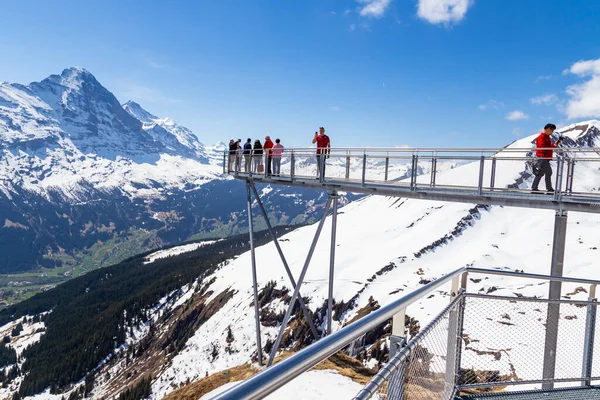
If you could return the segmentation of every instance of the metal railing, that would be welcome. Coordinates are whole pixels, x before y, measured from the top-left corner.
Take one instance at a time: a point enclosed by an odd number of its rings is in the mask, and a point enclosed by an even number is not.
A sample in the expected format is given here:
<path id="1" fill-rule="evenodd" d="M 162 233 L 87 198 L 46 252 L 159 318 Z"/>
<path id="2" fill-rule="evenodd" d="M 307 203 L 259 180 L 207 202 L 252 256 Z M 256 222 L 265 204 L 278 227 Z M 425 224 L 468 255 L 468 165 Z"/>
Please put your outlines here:
<path id="1" fill-rule="evenodd" d="M 492 388 L 540 383 L 550 385 L 568 382 L 579 382 L 584 386 L 600 378 L 600 362 L 594 362 L 598 356 L 594 356 L 596 316 L 596 287 L 600 282 L 594 280 L 464 267 L 456 270 L 373 312 L 333 334 L 324 338 L 215 398 L 220 400 L 259 399 L 269 394 L 338 351 L 343 349 L 379 325 L 392 319 L 392 331 L 390 339 L 390 360 L 357 395 L 356 399 L 376 398 L 390 400 L 440 399 L 448 400 L 465 390 L 488 390 Z M 469 277 L 474 274 L 499 275 L 520 279 L 535 279 L 550 282 L 573 283 L 589 286 L 587 301 L 498 296 L 466 293 Z M 405 313 L 407 307 L 448 283 L 451 283 L 449 305 L 423 329 L 408 341 L 405 331 Z M 521 352 L 518 358 L 499 364 L 508 348 Z M 559 324 L 553 326 L 548 314 L 554 309 L 562 315 Z M 553 333 L 557 338 L 558 345 L 548 347 L 547 337 Z M 552 378 L 542 379 L 548 367 L 552 369 Z M 508 327 L 504 334 L 498 335 L 498 326 Z"/>
<path id="2" fill-rule="evenodd" d="M 365 185 L 370 184 L 381 184 L 392 185 L 414 191 L 422 189 L 451 189 L 470 190 L 479 195 L 489 192 L 520 193 L 531 193 L 531 182 L 534 177 L 532 169 L 536 149 L 528 148 L 480 149 L 395 149 L 375 148 L 361 149 L 331 148 L 327 156 L 317 157 L 314 148 L 296 148 L 285 150 L 281 157 L 273 158 L 265 154 L 255 156 L 225 152 L 223 157 L 224 173 L 232 173 L 238 176 L 258 177 L 262 176 L 288 182 L 301 179 L 311 179 L 323 183 L 348 182 Z M 600 167 L 600 148 L 562 148 L 553 149 L 554 157 L 551 163 L 553 174 L 554 199 L 559 201 L 562 196 L 600 197 L 600 176 L 597 172 Z M 460 171 L 452 171 L 457 165 L 465 165 Z"/>

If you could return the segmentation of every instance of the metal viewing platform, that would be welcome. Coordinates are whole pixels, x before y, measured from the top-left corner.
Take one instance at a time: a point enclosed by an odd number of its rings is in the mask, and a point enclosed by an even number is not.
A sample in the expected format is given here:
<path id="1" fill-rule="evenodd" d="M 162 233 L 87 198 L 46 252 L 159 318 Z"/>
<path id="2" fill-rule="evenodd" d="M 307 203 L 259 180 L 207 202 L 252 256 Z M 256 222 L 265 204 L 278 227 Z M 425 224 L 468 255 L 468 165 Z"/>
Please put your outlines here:
<path id="1" fill-rule="evenodd" d="M 258 363 L 264 365 L 260 329 L 252 196 L 264 219 L 292 286 L 293 293 L 278 334 L 267 359 L 267 369 L 216 398 L 225 400 L 262 398 L 387 321 L 392 320 L 389 361 L 355 398 L 362 400 L 372 398 L 391 400 L 516 399 L 599 399 L 600 390 L 591 383 L 600 380 L 600 363 L 594 353 L 598 281 L 562 277 L 568 212 L 600 213 L 600 148 L 553 148 L 555 156 L 550 163 L 554 175 L 546 182 L 555 190 L 531 192 L 537 163 L 533 149 L 509 148 L 499 149 L 331 149 L 317 156 L 314 149 L 286 149 L 280 158 L 275 159 L 263 154 L 258 155 L 226 152 L 223 157 L 224 172 L 246 183 L 255 314 Z M 338 201 L 339 191 L 415 199 L 555 210 L 552 254 L 549 276 L 472 268 L 458 269 L 371 313 L 339 331 L 332 333 L 332 312 Z M 292 274 L 256 188 L 256 182 L 329 191 L 329 196 L 297 282 Z M 502 357 L 493 339 L 496 331 L 477 310 L 499 309 L 518 303 L 527 329 L 505 338 L 504 348 L 519 348 L 533 361 L 518 375 L 513 371 L 498 371 L 492 365 L 482 366 L 469 359 L 471 352 Z M 332 222 L 327 316 L 323 338 L 318 332 L 300 292 L 324 223 L 331 211 Z M 474 274 L 501 275 L 549 282 L 548 298 L 504 297 L 467 292 L 468 276 Z M 410 338 L 405 328 L 405 308 L 449 282 L 451 302 L 429 325 Z M 272 366 L 297 301 L 316 342 L 289 358 Z M 572 301 L 561 298 L 563 282 L 590 285 L 587 301 Z M 577 337 L 571 349 L 564 348 L 565 334 Z M 526 387 L 528 391 L 495 393 L 516 386 Z M 564 321 L 561 314 L 568 309 L 569 321 L 578 320 L 580 325 Z M 478 346 L 469 345 L 469 337 L 477 336 Z M 525 340 L 537 329 L 539 335 L 532 341 Z M 582 387 L 564 389 L 574 383 Z"/>
<path id="2" fill-rule="evenodd" d="M 600 148 L 562 148 L 554 149 L 555 156 L 551 163 L 553 172 L 552 181 L 554 192 L 550 194 L 544 193 L 531 193 L 531 182 L 533 178 L 532 163 L 535 159 L 533 149 L 506 148 L 502 149 L 331 149 L 323 165 L 319 166 L 314 149 L 288 149 L 281 155 L 281 172 L 277 174 L 269 173 L 267 156 L 223 155 L 224 172 L 236 178 L 255 183 L 266 183 L 333 191 L 339 191 L 430 200 L 582 212 L 600 213 Z M 460 172 L 452 171 L 460 165 Z M 321 168 L 325 170 L 323 175 L 318 172 Z M 250 168 L 245 167 L 248 160 Z"/>

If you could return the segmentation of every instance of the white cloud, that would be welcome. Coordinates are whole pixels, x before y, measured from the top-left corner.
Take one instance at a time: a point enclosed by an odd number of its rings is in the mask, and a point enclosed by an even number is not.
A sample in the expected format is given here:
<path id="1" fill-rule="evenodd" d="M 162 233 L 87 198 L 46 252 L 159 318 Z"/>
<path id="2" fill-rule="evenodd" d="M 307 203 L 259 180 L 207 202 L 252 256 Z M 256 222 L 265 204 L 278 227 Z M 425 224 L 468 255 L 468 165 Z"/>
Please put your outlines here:
<path id="1" fill-rule="evenodd" d="M 359 3 L 364 4 L 360 9 L 359 14 L 365 17 L 374 17 L 378 18 L 383 16 L 391 2 L 391 0 L 358 0 Z"/>
<path id="2" fill-rule="evenodd" d="M 547 94 L 543 95 L 531 98 L 530 101 L 531 103 L 539 105 L 544 104 L 553 104 L 557 102 L 558 102 L 558 97 L 554 94 Z"/>
<path id="3" fill-rule="evenodd" d="M 562 72 L 565 74 L 573 74 L 582 78 L 587 78 L 587 80 L 567 87 L 566 91 L 570 98 L 565 108 L 566 113 L 568 118 L 593 118 L 600 117 L 600 59 L 593 60 L 579 61 L 575 63 L 569 68 Z"/>
<path id="4" fill-rule="evenodd" d="M 516 110 L 517 111 L 512 111 L 507 114 L 505 118 L 508 120 L 514 121 L 519 120 L 529 119 L 529 116 L 524 113 L 524 112 Z"/>
<path id="5" fill-rule="evenodd" d="M 461 21 L 465 16 L 468 9 L 474 2 L 474 0 L 418 0 L 417 13 L 419 17 L 433 24 L 448 24 Z"/>
<path id="6" fill-rule="evenodd" d="M 550 75 L 539 76 L 535 79 L 534 83 L 536 83 L 547 80 L 550 80 L 554 78 L 554 75 L 550 74 Z"/>
<path id="7" fill-rule="evenodd" d="M 504 103 L 491 99 L 487 102 L 487 103 L 479 105 L 478 108 L 478 109 L 482 110 L 491 109 L 497 109 L 502 108 L 504 107 Z"/>

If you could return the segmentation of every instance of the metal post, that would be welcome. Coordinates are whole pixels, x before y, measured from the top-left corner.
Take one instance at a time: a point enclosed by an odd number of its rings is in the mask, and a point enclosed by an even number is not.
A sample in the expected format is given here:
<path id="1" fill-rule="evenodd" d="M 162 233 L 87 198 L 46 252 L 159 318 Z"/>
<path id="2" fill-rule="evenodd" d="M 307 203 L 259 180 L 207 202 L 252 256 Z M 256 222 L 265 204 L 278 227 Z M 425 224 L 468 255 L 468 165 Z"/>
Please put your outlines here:
<path id="1" fill-rule="evenodd" d="M 295 171 L 295 155 L 294 151 L 292 151 L 291 156 L 291 170 L 290 175 L 292 180 L 294 179 Z"/>
<path id="2" fill-rule="evenodd" d="M 403 309 L 392 317 L 392 330 L 390 338 L 389 359 L 391 360 L 406 344 L 405 317 L 406 309 Z M 388 393 L 387 400 L 403 400 L 404 396 L 404 385 L 407 359 L 405 360 L 397 370 L 390 376 L 388 384 Z"/>
<path id="3" fill-rule="evenodd" d="M 331 198 L 329 198 L 327 202 L 321 219 L 318 226 L 306 259 L 288 308 L 285 315 L 280 329 L 269 358 L 267 366 L 270 366 L 274 359 L 275 355 L 279 349 L 280 344 L 296 300 L 298 298 L 299 292 L 315 249 L 324 223 L 331 204 Z"/>
<path id="4" fill-rule="evenodd" d="M 573 159 L 568 159 L 567 177 L 565 191 L 565 192 L 570 193 L 572 193 L 572 189 L 574 176 L 574 170 L 575 160 Z"/>
<path id="5" fill-rule="evenodd" d="M 349 154 L 346 158 L 346 165 L 345 178 L 348 179 L 349 179 L 350 175 L 350 158 Z"/>
<path id="6" fill-rule="evenodd" d="M 460 321 L 460 312 L 454 307 L 449 313 L 447 345 L 446 370 L 445 375 L 444 399 L 450 399 L 454 393 L 456 380 L 456 365 L 458 336 L 458 332 Z M 457 276 L 452 279 L 452 285 L 450 295 L 450 301 L 453 301 L 459 293 L 459 276 Z"/>
<path id="7" fill-rule="evenodd" d="M 334 270 L 335 260 L 336 237 L 337 223 L 337 219 L 338 197 L 337 193 L 334 191 L 330 194 L 330 198 L 333 205 L 332 224 L 331 240 L 330 261 L 329 281 L 328 302 L 328 314 L 327 335 L 331 334 L 332 330 L 332 313 L 333 291 Z"/>
<path id="8" fill-rule="evenodd" d="M 432 165 L 431 176 L 430 185 L 431 187 L 435 187 L 436 182 L 437 164 L 437 157 L 433 157 L 432 161 Z"/>
<path id="9" fill-rule="evenodd" d="M 486 158 L 482 155 L 480 159 L 479 182 L 478 183 L 478 195 L 481 196 L 483 187 L 484 171 L 485 159 Z"/>
<path id="10" fill-rule="evenodd" d="M 387 156 L 385 162 L 385 175 L 384 180 L 387 181 L 388 179 L 389 160 L 389 156 Z"/>
<path id="11" fill-rule="evenodd" d="M 250 184 L 251 189 L 252 189 L 258 205 L 261 211 L 266 223 L 267 228 L 272 238 L 281 259 L 294 290 L 296 287 L 296 283 L 284 255 L 274 231 L 273 230 L 267 214 L 259 195 L 254 185 L 255 184 Z M 308 323 L 312 333 L 315 339 L 319 339 L 318 333 L 307 308 L 301 295 L 299 293 L 298 300 L 301 308 Z"/>
<path id="12" fill-rule="evenodd" d="M 402 348 L 406 341 L 405 324 L 405 317 L 406 309 L 402 309 L 401 311 L 396 314 L 392 317 L 392 330 L 390 338 L 390 359 Z"/>
<path id="13" fill-rule="evenodd" d="M 416 189 L 416 182 L 417 170 L 416 172 L 417 164 L 417 155 L 413 154 L 412 156 L 411 175 L 410 190 L 413 191 Z"/>
<path id="14" fill-rule="evenodd" d="M 586 323 L 584 343 L 584 350 L 582 368 L 582 378 L 591 378 L 592 374 L 593 359 L 594 351 L 595 331 L 597 308 L 597 301 L 595 292 L 596 290 L 596 285 L 591 285 L 590 292 L 588 300 L 594 303 L 592 304 L 587 304 Z M 581 382 L 581 386 L 591 386 L 591 379 L 587 379 Z"/>
<path id="15" fill-rule="evenodd" d="M 554 198 L 555 201 L 559 201 L 561 193 L 562 187 L 562 182 L 564 166 L 564 160 L 563 156 L 559 154 L 557 160 L 557 170 L 555 187 Z"/>
<path id="16" fill-rule="evenodd" d="M 223 155 L 223 172 L 225 175 L 228 171 L 227 170 L 228 167 L 227 162 L 227 155 L 225 152 Z"/>
<path id="17" fill-rule="evenodd" d="M 366 164 L 367 156 L 365 152 L 363 155 L 363 160 L 362 177 L 362 183 L 363 187 L 365 185 L 366 171 Z"/>
<path id="18" fill-rule="evenodd" d="M 261 337 L 260 332 L 259 309 L 258 301 L 257 278 L 256 267 L 255 250 L 253 236 L 253 223 L 252 210 L 251 191 L 250 184 L 247 182 L 247 203 L 248 211 L 249 231 L 249 235 L 251 254 L 252 275 L 253 281 L 254 301 L 256 333 L 256 340 L 258 355 L 258 362 L 261 367 L 263 364 Z"/>
<path id="19" fill-rule="evenodd" d="M 264 157 L 264 176 L 267 177 L 268 175 L 268 156 L 266 151 L 265 150 Z"/>
<path id="20" fill-rule="evenodd" d="M 491 176 L 490 188 L 493 189 L 495 186 L 496 165 L 496 158 L 494 157 L 492 157 Z"/>
<path id="21" fill-rule="evenodd" d="M 544 354 L 543 379 L 554 380 L 555 372 L 556 354 L 560 305 L 559 303 L 549 303 L 548 305 Z M 567 220 L 567 211 L 556 211 L 555 218 L 551 270 L 550 275 L 555 276 L 563 276 L 563 268 Z M 561 289 L 561 282 L 557 281 L 551 281 L 550 285 L 548 298 L 552 300 L 560 299 Z M 542 384 L 542 390 L 548 390 L 554 387 L 554 382 L 546 382 Z"/>

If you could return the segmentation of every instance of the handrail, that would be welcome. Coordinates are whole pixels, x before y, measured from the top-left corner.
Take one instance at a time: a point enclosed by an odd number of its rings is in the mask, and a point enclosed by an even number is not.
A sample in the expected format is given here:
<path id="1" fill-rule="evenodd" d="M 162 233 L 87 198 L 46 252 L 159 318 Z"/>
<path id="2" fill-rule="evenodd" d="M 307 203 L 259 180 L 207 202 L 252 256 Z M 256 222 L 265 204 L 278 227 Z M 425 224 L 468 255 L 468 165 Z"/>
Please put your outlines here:
<path id="1" fill-rule="evenodd" d="M 497 152 L 528 152 L 538 150 L 552 150 L 559 153 L 566 152 L 600 152 L 600 148 L 570 147 L 542 148 L 531 147 L 523 148 L 429 148 L 425 147 L 421 148 L 397 148 L 375 147 L 362 148 L 344 147 L 331 147 L 329 151 L 333 151 L 374 152 L 406 153 L 423 152 L 464 152 L 468 153 L 473 152 L 479 153 L 484 152 L 488 153 Z M 315 147 L 290 147 L 285 149 L 286 152 L 297 151 L 310 151 L 314 153 L 317 148 Z M 224 149 L 224 153 L 229 153 L 229 149 Z M 243 153 L 243 148 L 239 150 Z"/>
<path id="2" fill-rule="evenodd" d="M 382 323 L 393 317 L 398 312 L 467 270 L 466 266 L 462 267 L 428 284 L 364 317 L 342 329 L 322 339 L 299 352 L 267 369 L 213 399 L 215 400 L 242 400 L 259 399 L 271 393 L 297 376 L 311 368 Z"/>
<path id="3" fill-rule="evenodd" d="M 463 273 L 485 274 L 574 283 L 600 285 L 600 280 L 583 279 L 567 277 L 485 269 L 472 267 L 462 267 L 451 272 L 375 311 L 334 333 L 309 346 L 292 356 L 259 373 L 253 377 L 217 396 L 213 400 L 259 399 L 271 393 L 349 344 L 429 293 Z"/>
<path id="4" fill-rule="evenodd" d="M 491 269 L 487 269 L 472 267 L 467 267 L 468 273 L 485 274 L 491 275 L 510 276 L 514 276 L 522 278 L 536 279 L 543 280 L 564 282 L 571 283 L 577 283 L 593 285 L 600 285 L 600 280 L 594 280 L 559 276 L 536 274 L 522 272 L 506 271 L 497 270 Z"/>

